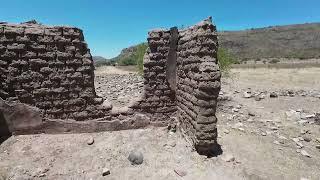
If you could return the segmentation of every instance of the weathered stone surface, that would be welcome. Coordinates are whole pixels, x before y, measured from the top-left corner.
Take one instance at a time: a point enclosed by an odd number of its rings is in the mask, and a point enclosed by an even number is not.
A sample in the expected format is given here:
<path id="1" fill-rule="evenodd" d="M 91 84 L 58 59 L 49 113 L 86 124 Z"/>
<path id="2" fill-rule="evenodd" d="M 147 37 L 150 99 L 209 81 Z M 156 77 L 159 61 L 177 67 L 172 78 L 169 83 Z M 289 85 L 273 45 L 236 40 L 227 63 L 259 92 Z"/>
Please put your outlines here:
<path id="1" fill-rule="evenodd" d="M 110 108 L 99 108 L 99 105 L 103 103 L 103 99 L 96 96 L 93 81 L 94 77 L 93 70 L 94 70 L 93 63 L 89 50 L 84 42 L 82 31 L 79 28 L 54 26 L 52 27 L 42 25 L 35 23 L 24 23 L 20 24 L 0 24 L 0 28 L 9 36 L 1 36 L 0 45 L 0 49 L 4 49 L 4 51 L 0 50 L 0 64 L 1 71 L 0 81 L 6 83 L 5 86 L 0 86 L 0 98 L 9 99 L 17 98 L 21 103 L 25 103 L 40 108 L 43 112 L 44 117 L 51 118 L 67 118 L 79 120 L 89 120 L 95 118 L 101 118 L 108 114 Z M 94 117 L 89 113 L 82 110 L 89 106 L 93 106 L 96 105 Z M 78 39 L 78 43 L 71 42 L 71 39 Z"/>
<path id="2" fill-rule="evenodd" d="M 109 103 L 96 95 L 94 87 L 93 61 L 80 29 L 60 26 L 52 27 L 31 23 L 15 25 L 7 24 L 0 24 L 0 28 L 4 36 L 0 37 L 0 59 L 1 82 L 6 82 L 0 85 L 0 97 L 6 100 L 19 100 L 24 106 L 15 105 L 13 109 L 17 108 L 28 114 L 25 118 L 36 117 L 26 126 L 28 120 L 17 115 L 13 116 L 7 116 L 16 111 L 8 111 L 11 107 L 3 106 L 2 111 L 6 110 L 4 114 L 10 127 L 17 127 L 21 131 L 29 126 L 42 127 L 44 132 L 92 132 L 106 130 L 117 130 L 144 127 L 148 125 L 164 126 L 170 123 L 177 116 L 183 128 L 191 138 L 197 150 L 202 153 L 207 154 L 217 142 L 217 119 L 215 115 L 218 97 L 221 85 L 220 80 L 221 75 L 217 60 L 217 50 L 218 46 L 216 28 L 209 19 L 189 28 L 178 31 L 175 27 L 168 30 L 154 30 L 149 33 L 148 41 L 149 47 L 144 57 L 144 93 L 142 97 L 127 107 L 115 108 Z M 39 117 L 29 109 L 33 106 L 37 107 L 44 117 Z"/>
<path id="3" fill-rule="evenodd" d="M 217 101 L 220 89 L 220 80 L 221 74 L 218 67 L 216 58 L 217 46 L 217 42 L 216 29 L 210 18 L 192 27 L 186 29 L 179 32 L 180 35 L 178 43 L 177 76 L 177 103 L 179 111 L 179 119 L 182 124 L 190 124 L 183 127 L 186 132 L 192 132 L 188 134 L 191 138 L 198 152 L 202 154 L 210 154 L 210 152 L 215 145 L 217 140 L 217 130 L 216 125 L 217 119 L 215 116 Z"/>
<path id="4" fill-rule="evenodd" d="M 39 109 L 35 107 L 25 104 L 17 102 L 7 102 L 0 98 L 0 109 L 7 124 L 10 132 L 16 133 L 32 131 L 34 129 L 40 129 L 42 124 L 42 115 Z"/>

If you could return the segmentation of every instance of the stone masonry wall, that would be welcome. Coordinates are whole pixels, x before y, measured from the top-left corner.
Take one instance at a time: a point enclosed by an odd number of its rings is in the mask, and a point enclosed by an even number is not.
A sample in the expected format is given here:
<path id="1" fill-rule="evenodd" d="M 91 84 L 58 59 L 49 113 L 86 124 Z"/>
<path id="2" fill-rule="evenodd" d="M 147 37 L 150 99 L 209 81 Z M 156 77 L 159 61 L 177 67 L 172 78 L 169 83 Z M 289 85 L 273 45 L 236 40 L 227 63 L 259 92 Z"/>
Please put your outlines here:
<path id="1" fill-rule="evenodd" d="M 52 27 L 36 24 L 0 24 L 0 116 L 3 112 L 2 123 L 4 118 L 11 132 L 27 133 L 42 132 L 93 132 L 109 130 L 118 130 L 144 127 L 150 125 L 167 125 L 177 118 L 180 123 L 181 128 L 191 139 L 199 153 L 207 154 L 217 145 L 216 111 L 217 99 L 220 89 L 220 72 L 217 63 L 217 50 L 218 46 L 216 28 L 212 23 L 210 18 L 196 25 L 180 31 L 175 27 L 168 30 L 154 30 L 148 33 L 148 41 L 149 47 L 144 57 L 144 95 L 138 100 L 133 102 L 126 107 L 112 108 L 111 104 L 96 96 L 94 85 L 94 69 L 91 55 L 80 29 L 71 27 L 56 26 Z"/>
<path id="2" fill-rule="evenodd" d="M 52 27 L 36 24 L 10 24 L 2 23 L 0 26 L 0 97 L 5 100 L 12 101 L 18 100 L 23 103 L 38 107 L 42 112 L 46 118 L 61 119 L 74 119 L 80 121 L 103 117 L 110 111 L 111 107 L 108 108 L 99 106 L 104 100 L 96 96 L 94 86 L 94 71 L 93 63 L 90 52 L 84 40 L 83 32 L 77 28 L 56 26 Z"/>
<path id="3" fill-rule="evenodd" d="M 216 27 L 211 23 L 211 19 L 208 19 L 194 26 L 179 32 L 180 34 L 178 45 L 177 75 L 178 79 L 177 84 L 178 89 L 176 94 L 178 111 L 178 117 L 182 127 L 192 140 L 193 141 L 198 152 L 205 153 L 213 149 L 216 144 L 217 136 L 217 130 L 216 125 L 217 119 L 215 115 L 218 97 L 220 89 L 220 76 L 221 76 L 217 62 L 217 51 L 218 45 Z"/>
<path id="4" fill-rule="evenodd" d="M 221 75 L 219 69 L 217 57 L 217 51 L 218 45 L 216 28 L 212 23 L 210 18 L 196 25 L 186 29 L 178 31 L 176 27 L 169 30 L 156 30 L 149 32 L 148 42 L 149 48 L 144 58 L 144 87 L 145 93 L 141 100 L 137 101 L 132 108 L 145 112 L 155 114 L 151 117 L 157 121 L 167 121 L 172 117 L 177 117 L 182 130 L 190 137 L 197 151 L 202 154 L 209 154 L 216 149 L 217 141 L 217 126 L 216 128 L 217 119 L 215 115 L 218 97 L 220 89 L 220 79 Z M 167 117 L 162 116 L 167 115 Z"/>
<path id="5" fill-rule="evenodd" d="M 167 30 L 156 30 L 149 32 L 148 42 L 149 46 L 144 57 L 144 94 L 142 99 L 132 106 L 133 109 L 146 113 L 153 114 L 153 121 L 164 122 L 165 124 L 168 120 L 176 110 L 175 92 L 170 85 L 168 76 L 166 75 L 167 69 L 167 64 L 170 51 L 170 43 L 173 39 L 172 40 L 172 35 L 173 31 Z"/>

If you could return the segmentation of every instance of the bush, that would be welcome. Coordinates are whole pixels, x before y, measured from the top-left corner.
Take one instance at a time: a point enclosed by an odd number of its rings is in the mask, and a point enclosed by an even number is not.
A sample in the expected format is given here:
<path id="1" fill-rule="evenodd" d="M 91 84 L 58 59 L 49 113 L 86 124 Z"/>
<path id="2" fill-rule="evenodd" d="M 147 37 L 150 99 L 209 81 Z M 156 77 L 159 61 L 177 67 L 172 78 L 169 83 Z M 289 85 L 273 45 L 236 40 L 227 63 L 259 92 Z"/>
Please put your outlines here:
<path id="1" fill-rule="evenodd" d="M 148 47 L 147 43 L 142 43 L 136 46 L 135 47 L 132 53 L 128 56 L 123 57 L 119 57 L 116 61 L 118 65 L 126 66 L 131 65 L 137 65 L 139 72 L 142 72 L 143 70 L 143 58 L 147 48 L 149 48 Z"/>
<path id="2" fill-rule="evenodd" d="M 224 72 L 228 72 L 230 69 L 232 64 L 237 64 L 239 63 L 227 50 L 223 48 L 219 48 L 218 51 L 217 56 L 218 54 L 218 61 L 220 68 L 221 71 Z"/>
<path id="3" fill-rule="evenodd" d="M 138 44 L 137 51 L 135 54 L 137 60 L 137 64 L 139 72 L 142 73 L 143 71 L 143 59 L 145 54 L 148 47 L 149 46 L 145 43 L 143 43 L 139 45 Z"/>
<path id="4" fill-rule="evenodd" d="M 281 61 L 277 59 L 273 59 L 268 63 L 275 64 Z"/>

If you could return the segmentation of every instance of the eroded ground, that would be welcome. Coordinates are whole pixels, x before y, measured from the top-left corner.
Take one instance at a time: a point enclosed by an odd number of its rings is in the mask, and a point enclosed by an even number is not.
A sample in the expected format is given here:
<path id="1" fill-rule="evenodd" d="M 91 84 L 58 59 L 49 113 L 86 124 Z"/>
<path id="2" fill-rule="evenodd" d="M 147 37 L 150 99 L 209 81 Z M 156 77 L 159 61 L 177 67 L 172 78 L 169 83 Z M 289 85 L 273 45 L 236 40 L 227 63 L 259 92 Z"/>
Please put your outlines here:
<path id="1" fill-rule="evenodd" d="M 152 128 L 114 132 L 109 132 L 89 134 L 42 135 L 13 136 L 0 145 L 0 173 L 10 179 L 138 179 L 282 179 L 299 180 L 303 178 L 318 180 L 320 176 L 320 126 L 316 114 L 320 112 L 320 68 L 310 68 L 306 69 L 233 69 L 228 77 L 223 78 L 221 98 L 217 115 L 219 119 L 219 136 L 218 140 L 223 150 L 223 154 L 217 157 L 207 158 L 197 154 L 179 132 L 169 133 L 166 128 Z M 125 69 L 120 70 L 113 67 L 97 69 L 95 83 L 98 94 L 107 98 L 116 106 L 123 106 L 142 93 L 143 79 L 136 74 Z M 139 149 L 144 154 L 144 163 L 139 166 L 132 166 L 127 159 L 129 152 L 134 149 Z M 103 177 L 102 172 L 104 168 L 110 169 L 111 174 Z M 93 145 L 86 145 L 91 136 L 95 141 Z M 270 98 L 270 93 L 274 92 L 278 97 Z M 186 175 L 182 177 L 175 172 L 181 172 Z M 228 158 L 232 162 L 226 162 Z"/>

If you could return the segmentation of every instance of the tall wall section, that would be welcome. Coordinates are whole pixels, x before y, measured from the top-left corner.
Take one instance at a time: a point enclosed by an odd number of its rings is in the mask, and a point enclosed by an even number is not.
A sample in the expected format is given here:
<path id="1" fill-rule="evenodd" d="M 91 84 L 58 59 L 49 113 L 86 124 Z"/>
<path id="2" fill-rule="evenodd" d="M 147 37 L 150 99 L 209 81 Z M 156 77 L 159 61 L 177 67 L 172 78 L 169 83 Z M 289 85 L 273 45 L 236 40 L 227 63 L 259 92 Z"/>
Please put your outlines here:
<path id="1" fill-rule="evenodd" d="M 93 63 L 89 49 L 87 48 L 82 31 L 78 28 L 57 26 L 52 27 L 36 24 L 10 24 L 2 23 L 0 26 L 0 97 L 5 100 L 12 101 L 18 100 L 23 103 L 38 107 L 46 118 L 63 119 L 88 120 L 105 116 L 111 108 L 104 108 L 99 106 L 104 100 L 96 96 L 94 86 L 94 71 Z"/>
<path id="2" fill-rule="evenodd" d="M 177 93 L 176 93 L 178 112 L 178 118 L 181 124 L 182 129 L 187 133 L 192 140 L 198 152 L 207 154 L 209 151 L 214 149 L 216 145 L 217 135 L 217 129 L 216 127 L 217 119 L 215 115 L 217 103 L 217 99 L 220 89 L 220 74 L 217 57 L 217 51 L 218 45 L 216 27 L 211 23 L 211 19 L 208 19 L 194 26 L 179 32 L 177 67 Z"/>
<path id="3" fill-rule="evenodd" d="M 168 62 L 175 61 L 175 57 L 171 58 L 170 54 L 174 53 L 176 49 L 177 38 L 175 39 L 178 35 L 177 29 L 170 30 L 154 30 L 148 33 L 148 43 L 149 47 L 144 57 L 144 93 L 142 99 L 136 102 L 137 103 L 131 107 L 137 111 L 152 114 L 152 120 L 158 123 L 162 123 L 166 124 L 168 120 L 176 111 L 176 103 L 175 92 L 172 82 L 170 84 L 172 77 L 167 74 L 169 66 L 168 67 Z"/>

